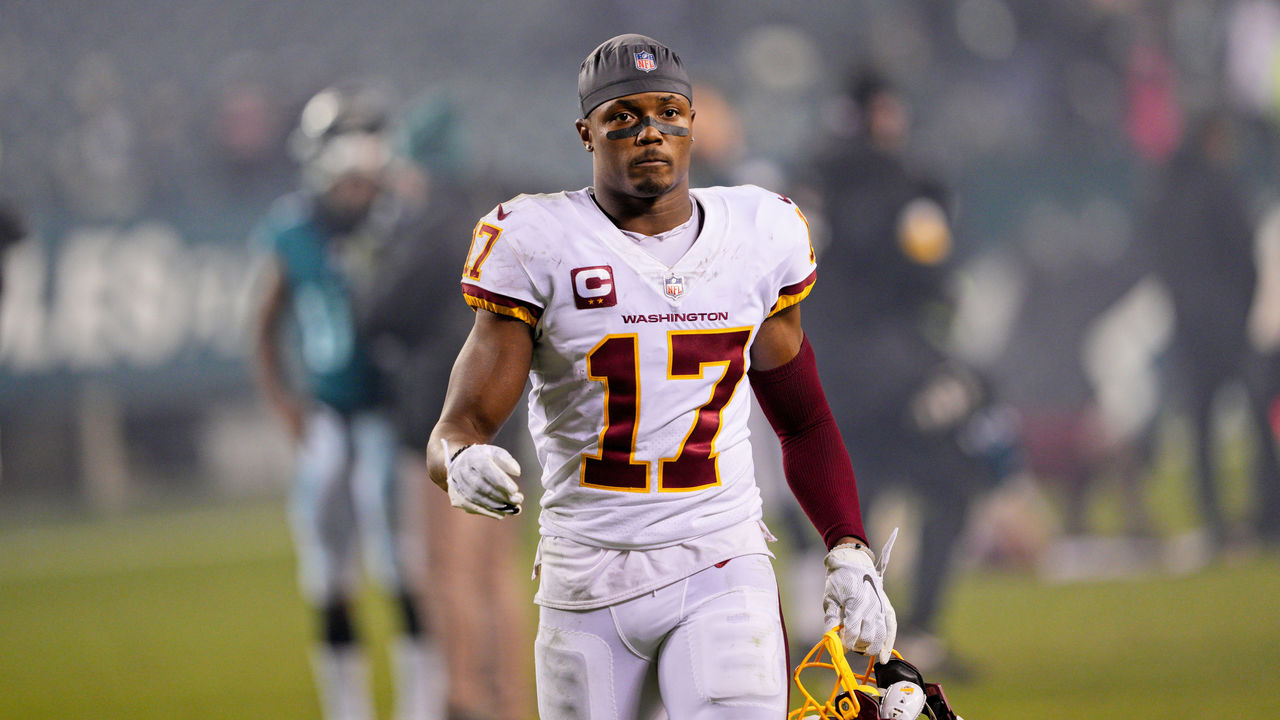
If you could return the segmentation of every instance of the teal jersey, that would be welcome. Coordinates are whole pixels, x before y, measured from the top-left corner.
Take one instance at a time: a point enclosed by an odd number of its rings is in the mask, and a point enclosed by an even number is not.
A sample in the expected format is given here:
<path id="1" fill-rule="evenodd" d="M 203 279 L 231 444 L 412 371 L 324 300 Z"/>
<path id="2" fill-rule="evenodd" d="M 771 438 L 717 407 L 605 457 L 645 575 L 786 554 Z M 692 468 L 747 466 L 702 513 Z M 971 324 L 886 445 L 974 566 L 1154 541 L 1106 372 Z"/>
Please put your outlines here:
<path id="1" fill-rule="evenodd" d="M 284 273 L 289 287 L 297 355 L 304 382 L 312 397 L 339 411 L 348 412 L 372 406 L 380 401 L 378 374 L 357 331 L 352 299 L 354 282 L 349 265 L 339 253 L 344 239 L 334 237 L 315 217 L 313 200 L 295 193 L 285 197 L 275 203 L 254 233 L 256 243 L 273 253 Z"/>

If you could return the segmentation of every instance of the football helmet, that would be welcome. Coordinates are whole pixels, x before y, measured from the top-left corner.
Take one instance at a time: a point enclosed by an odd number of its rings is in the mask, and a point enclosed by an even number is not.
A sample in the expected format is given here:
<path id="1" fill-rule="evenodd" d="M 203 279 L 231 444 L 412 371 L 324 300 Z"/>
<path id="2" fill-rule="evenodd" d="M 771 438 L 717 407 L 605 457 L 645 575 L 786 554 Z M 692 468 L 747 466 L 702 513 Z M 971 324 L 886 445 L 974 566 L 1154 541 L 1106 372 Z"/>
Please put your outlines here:
<path id="1" fill-rule="evenodd" d="M 933 720 L 963 720 L 952 710 L 940 685 L 925 682 L 920 672 L 896 651 L 887 663 L 877 663 L 873 657 L 862 672 L 855 671 L 846 657 L 838 626 L 826 632 L 795 669 L 793 679 L 803 701 L 800 707 L 788 713 L 788 720 L 916 720 L 919 716 Z M 822 699 L 810 692 L 805 683 L 825 682 L 834 673 L 832 688 Z"/>
<path id="2" fill-rule="evenodd" d="M 391 162 L 390 134 L 393 112 L 390 88 L 376 82 L 348 82 L 334 85 L 321 90 L 305 104 L 297 126 L 289 138 L 289 152 L 302 168 L 305 181 L 318 192 L 323 192 L 346 172 L 378 173 Z"/>

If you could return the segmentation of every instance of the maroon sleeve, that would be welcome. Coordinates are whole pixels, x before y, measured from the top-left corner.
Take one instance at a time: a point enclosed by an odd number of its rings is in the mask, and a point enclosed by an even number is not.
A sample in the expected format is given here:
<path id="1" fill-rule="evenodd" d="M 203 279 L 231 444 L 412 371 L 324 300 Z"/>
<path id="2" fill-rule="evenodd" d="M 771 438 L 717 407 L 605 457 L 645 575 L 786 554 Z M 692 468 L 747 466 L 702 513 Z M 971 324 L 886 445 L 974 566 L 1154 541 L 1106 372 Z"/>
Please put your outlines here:
<path id="1" fill-rule="evenodd" d="M 812 348 L 806 336 L 797 355 L 784 365 L 765 371 L 750 370 L 749 380 L 762 410 L 781 442 L 784 475 L 795 497 L 830 549 L 842 537 L 853 536 L 866 543 L 852 464 L 822 389 Z"/>

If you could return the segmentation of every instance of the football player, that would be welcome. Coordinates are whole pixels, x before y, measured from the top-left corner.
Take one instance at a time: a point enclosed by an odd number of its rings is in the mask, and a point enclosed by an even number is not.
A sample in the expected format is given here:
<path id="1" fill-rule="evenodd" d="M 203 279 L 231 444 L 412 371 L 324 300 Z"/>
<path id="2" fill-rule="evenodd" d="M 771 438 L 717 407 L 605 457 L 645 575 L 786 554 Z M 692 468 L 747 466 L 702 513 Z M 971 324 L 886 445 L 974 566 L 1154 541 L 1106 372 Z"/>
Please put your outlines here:
<path id="1" fill-rule="evenodd" d="M 365 659 L 361 651 L 351 614 L 359 570 L 356 561 L 362 554 L 366 571 L 397 599 L 403 615 L 402 634 L 395 642 L 397 719 L 433 720 L 441 715 L 441 698 L 427 687 L 440 661 L 423 640 L 417 608 L 396 542 L 397 437 L 386 414 L 380 378 L 354 322 L 356 296 L 370 287 L 377 253 L 389 230 L 374 211 L 382 196 L 390 157 L 387 139 L 388 110 L 374 86 L 356 85 L 327 88 L 307 102 L 290 147 L 302 164 L 304 189 L 280 199 L 257 228 L 255 241 L 270 253 L 254 354 L 262 392 L 298 446 L 297 469 L 290 505 L 302 590 L 320 617 L 321 635 L 313 660 L 325 717 L 334 720 L 366 720 L 373 717 Z M 296 354 L 302 390 L 289 380 L 284 357 Z M 286 350 L 285 339 L 298 341 Z M 288 322 L 293 334 L 281 332 Z"/>
<path id="2" fill-rule="evenodd" d="M 593 161 L 593 186 L 576 191 L 516 198 L 500 204 L 477 224 L 462 279 L 463 297 L 477 311 L 473 328 L 455 364 L 441 417 L 428 446 L 428 472 L 458 508 L 499 519 L 521 511 L 520 467 L 507 451 L 489 443 L 532 379 L 528 419 L 542 468 L 541 535 L 535 570 L 540 576 L 535 664 L 539 712 L 545 718 L 645 718 L 658 716 L 773 720 L 786 714 L 787 665 L 778 597 L 748 439 L 749 385 L 782 441 L 784 470 L 792 490 L 827 543 L 826 627 L 842 624 L 848 647 L 888 659 L 897 625 L 865 537 L 851 464 L 819 384 L 814 356 L 801 327 L 799 305 L 814 285 L 815 263 L 804 216 L 790 199 L 754 186 L 690 189 L 688 178 L 695 115 L 689 78 L 677 53 L 649 37 L 622 34 L 596 47 L 580 67 L 578 137 Z"/>

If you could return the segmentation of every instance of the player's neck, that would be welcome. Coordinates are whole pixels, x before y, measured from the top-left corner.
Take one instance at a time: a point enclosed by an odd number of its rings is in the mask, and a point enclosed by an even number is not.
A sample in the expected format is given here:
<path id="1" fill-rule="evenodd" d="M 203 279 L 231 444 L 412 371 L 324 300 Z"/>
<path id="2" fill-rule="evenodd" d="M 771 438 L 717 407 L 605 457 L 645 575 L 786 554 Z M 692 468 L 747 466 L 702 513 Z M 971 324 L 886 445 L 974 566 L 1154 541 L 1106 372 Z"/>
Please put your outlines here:
<path id="1" fill-rule="evenodd" d="M 655 197 L 639 197 L 623 193 L 616 193 L 600 188 L 593 188 L 592 194 L 597 204 L 616 226 L 624 230 L 654 236 L 680 226 L 690 219 L 692 212 L 692 205 L 687 183 L 682 183 L 670 191 Z"/>

